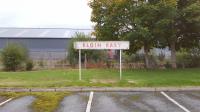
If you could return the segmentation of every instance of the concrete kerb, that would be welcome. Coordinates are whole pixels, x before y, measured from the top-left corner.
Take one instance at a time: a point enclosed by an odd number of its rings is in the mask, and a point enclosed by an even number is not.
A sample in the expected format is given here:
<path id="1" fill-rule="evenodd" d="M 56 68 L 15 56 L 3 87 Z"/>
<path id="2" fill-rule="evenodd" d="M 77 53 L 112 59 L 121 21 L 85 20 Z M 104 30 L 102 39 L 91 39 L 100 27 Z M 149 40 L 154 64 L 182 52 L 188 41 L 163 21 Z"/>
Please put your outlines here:
<path id="1" fill-rule="evenodd" d="M 200 87 L 155 87 L 137 87 L 133 88 L 129 87 L 67 87 L 63 88 L 0 88 L 0 92 L 66 92 L 64 91 L 73 92 L 86 92 L 90 91 L 99 92 L 152 92 L 169 91 L 175 91 L 173 92 L 182 91 L 200 91 Z"/>

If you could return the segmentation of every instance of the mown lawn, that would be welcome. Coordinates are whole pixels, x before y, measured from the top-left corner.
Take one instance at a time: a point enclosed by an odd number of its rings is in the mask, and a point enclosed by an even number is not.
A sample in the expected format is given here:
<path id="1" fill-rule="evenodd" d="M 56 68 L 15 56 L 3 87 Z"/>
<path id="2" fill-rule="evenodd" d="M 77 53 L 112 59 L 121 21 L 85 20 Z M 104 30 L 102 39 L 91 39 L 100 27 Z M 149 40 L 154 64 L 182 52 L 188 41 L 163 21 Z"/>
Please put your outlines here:
<path id="1" fill-rule="evenodd" d="M 45 70 L 41 71 L 19 72 L 0 72 L 0 87 L 39 87 L 43 88 L 50 87 L 60 87 L 77 86 L 110 87 L 116 86 L 117 87 L 155 87 L 178 86 L 200 86 L 200 68 L 195 68 L 197 69 L 193 69 L 163 70 L 124 70 L 123 73 L 122 80 L 119 80 L 119 74 L 118 70 L 102 69 L 93 69 L 83 70 L 82 73 L 82 79 L 80 82 L 78 79 L 78 70 L 74 69 L 58 70 Z"/>

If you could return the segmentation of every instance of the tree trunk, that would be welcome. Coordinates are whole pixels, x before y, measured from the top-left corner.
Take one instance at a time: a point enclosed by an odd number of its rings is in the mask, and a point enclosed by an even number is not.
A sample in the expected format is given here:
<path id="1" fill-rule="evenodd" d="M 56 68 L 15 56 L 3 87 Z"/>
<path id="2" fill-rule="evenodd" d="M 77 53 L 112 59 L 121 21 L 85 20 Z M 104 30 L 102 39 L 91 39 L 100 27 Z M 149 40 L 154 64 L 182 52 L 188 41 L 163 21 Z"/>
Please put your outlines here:
<path id="1" fill-rule="evenodd" d="M 175 45 L 175 41 L 171 41 L 170 45 L 171 49 L 171 65 L 173 69 L 176 69 L 177 68 L 176 61 L 176 52 Z"/>
<path id="2" fill-rule="evenodd" d="M 149 51 L 149 48 L 148 50 L 147 46 L 144 46 L 144 55 L 145 61 L 145 65 L 147 69 L 150 69 L 149 58 L 149 53 L 148 55 Z"/>

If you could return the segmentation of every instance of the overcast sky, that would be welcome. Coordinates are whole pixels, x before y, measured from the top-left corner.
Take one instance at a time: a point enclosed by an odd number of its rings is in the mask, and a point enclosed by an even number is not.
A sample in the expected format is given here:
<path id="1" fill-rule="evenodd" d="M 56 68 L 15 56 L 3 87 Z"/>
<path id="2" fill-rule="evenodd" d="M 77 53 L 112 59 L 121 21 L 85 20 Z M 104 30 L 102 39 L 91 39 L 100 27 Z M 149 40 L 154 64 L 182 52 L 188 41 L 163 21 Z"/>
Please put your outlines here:
<path id="1" fill-rule="evenodd" d="M 90 20 L 91 12 L 91 10 L 88 5 L 88 0 L 0 0 L 0 27 L 59 27 L 80 28 L 92 28 L 92 24 Z"/>

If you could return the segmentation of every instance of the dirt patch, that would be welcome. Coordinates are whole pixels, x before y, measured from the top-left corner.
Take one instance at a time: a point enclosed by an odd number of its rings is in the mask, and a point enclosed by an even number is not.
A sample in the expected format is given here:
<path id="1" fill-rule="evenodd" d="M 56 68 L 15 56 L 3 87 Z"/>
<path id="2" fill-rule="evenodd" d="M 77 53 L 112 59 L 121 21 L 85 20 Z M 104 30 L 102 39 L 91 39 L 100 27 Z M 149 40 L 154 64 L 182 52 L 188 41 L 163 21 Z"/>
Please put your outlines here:
<path id="1" fill-rule="evenodd" d="M 105 83 L 103 84 L 112 83 L 117 83 L 119 81 L 115 79 L 91 79 L 91 83 Z"/>
<path id="2" fill-rule="evenodd" d="M 128 83 L 132 84 L 136 84 L 137 82 L 133 80 L 128 80 Z"/>

